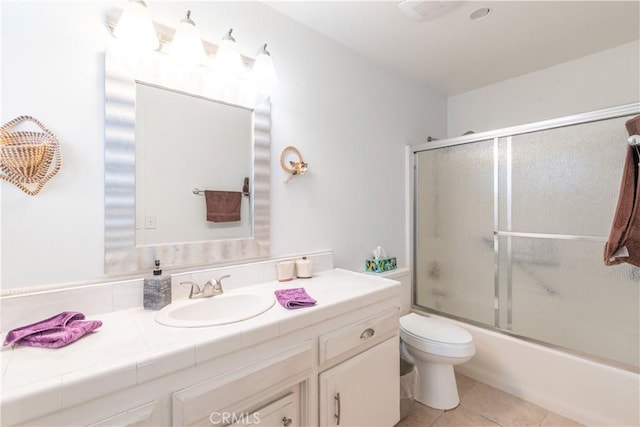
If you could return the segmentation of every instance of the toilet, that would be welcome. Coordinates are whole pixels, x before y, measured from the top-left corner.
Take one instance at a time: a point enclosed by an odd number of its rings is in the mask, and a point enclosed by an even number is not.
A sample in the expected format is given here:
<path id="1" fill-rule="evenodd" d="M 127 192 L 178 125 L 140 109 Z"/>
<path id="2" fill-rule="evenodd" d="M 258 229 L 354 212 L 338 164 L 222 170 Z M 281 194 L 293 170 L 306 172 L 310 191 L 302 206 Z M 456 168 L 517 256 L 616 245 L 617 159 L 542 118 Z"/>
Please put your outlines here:
<path id="1" fill-rule="evenodd" d="M 400 336 L 402 348 L 413 358 L 412 362 L 416 365 L 419 379 L 419 385 L 415 398 L 420 402 L 432 408 L 445 410 L 455 408 L 460 403 L 453 366 L 469 361 L 475 353 L 475 347 L 470 333 L 449 321 L 415 313 L 411 313 L 400 317 Z"/>

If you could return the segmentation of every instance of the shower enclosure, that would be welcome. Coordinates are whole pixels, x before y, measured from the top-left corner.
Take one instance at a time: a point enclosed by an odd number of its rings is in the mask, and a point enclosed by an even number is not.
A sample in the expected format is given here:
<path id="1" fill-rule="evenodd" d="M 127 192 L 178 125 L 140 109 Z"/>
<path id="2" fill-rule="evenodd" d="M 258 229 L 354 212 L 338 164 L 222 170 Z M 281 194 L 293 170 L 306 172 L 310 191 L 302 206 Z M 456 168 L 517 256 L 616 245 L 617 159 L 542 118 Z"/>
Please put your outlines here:
<path id="1" fill-rule="evenodd" d="M 608 267 L 603 264 L 603 251 L 616 207 L 628 135 L 623 123 L 640 111 L 640 103 L 532 124 L 432 142 L 412 147 L 414 172 L 414 251 L 413 258 L 414 308 L 461 320 L 548 345 L 638 373 L 640 344 L 640 269 L 626 264 Z"/>

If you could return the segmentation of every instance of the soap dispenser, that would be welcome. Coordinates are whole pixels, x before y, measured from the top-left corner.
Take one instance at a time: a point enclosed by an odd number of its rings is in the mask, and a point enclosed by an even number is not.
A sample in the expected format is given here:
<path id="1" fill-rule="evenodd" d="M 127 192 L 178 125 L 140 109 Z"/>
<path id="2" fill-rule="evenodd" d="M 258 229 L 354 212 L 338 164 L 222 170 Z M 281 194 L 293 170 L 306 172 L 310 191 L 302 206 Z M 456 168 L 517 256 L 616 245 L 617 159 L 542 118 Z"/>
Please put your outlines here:
<path id="1" fill-rule="evenodd" d="M 144 309 L 159 310 L 171 303 L 172 299 L 171 288 L 171 281 L 170 276 L 162 275 L 162 271 L 160 268 L 160 260 L 155 260 L 155 268 L 153 271 L 153 275 L 144 279 L 143 294 L 143 305 Z"/>
<path id="2" fill-rule="evenodd" d="M 302 259 L 298 259 L 295 264 L 296 266 L 296 273 L 298 278 L 311 278 L 313 274 L 313 267 L 314 265 L 312 260 L 307 259 L 307 257 L 303 255 Z"/>

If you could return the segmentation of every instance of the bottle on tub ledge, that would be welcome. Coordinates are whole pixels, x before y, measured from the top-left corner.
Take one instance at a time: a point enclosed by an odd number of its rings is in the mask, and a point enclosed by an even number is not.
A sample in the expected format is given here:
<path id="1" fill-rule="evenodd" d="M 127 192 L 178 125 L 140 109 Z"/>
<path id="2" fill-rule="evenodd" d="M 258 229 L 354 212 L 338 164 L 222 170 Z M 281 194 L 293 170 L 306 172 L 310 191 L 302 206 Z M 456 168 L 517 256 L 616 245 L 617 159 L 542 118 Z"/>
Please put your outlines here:
<path id="1" fill-rule="evenodd" d="M 160 260 L 155 260 L 155 268 L 153 271 L 153 275 L 144 279 L 143 294 L 143 305 L 144 309 L 155 310 L 159 310 L 171 303 L 172 299 L 171 286 L 171 280 L 169 275 L 162 275 L 162 271 L 160 268 Z"/>
<path id="2" fill-rule="evenodd" d="M 295 264 L 296 268 L 296 276 L 299 278 L 311 278 L 313 275 L 313 270 L 314 266 L 313 261 L 308 259 L 305 255 L 302 259 L 298 259 Z"/>

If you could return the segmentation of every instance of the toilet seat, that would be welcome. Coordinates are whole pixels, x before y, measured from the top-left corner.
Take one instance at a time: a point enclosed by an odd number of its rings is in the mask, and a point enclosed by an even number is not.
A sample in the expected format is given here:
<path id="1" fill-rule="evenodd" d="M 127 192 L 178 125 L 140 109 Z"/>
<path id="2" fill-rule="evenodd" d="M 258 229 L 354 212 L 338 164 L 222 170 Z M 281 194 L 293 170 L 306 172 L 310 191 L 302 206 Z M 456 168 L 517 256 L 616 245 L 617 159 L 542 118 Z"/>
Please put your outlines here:
<path id="1" fill-rule="evenodd" d="M 467 331 L 448 321 L 437 319 L 432 317 L 422 316 L 415 313 L 411 313 L 400 318 L 400 337 L 407 344 L 416 349 L 439 356 L 463 358 L 473 356 L 475 352 L 471 334 Z"/>

